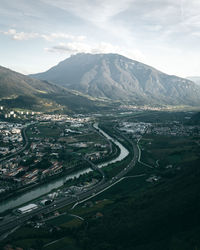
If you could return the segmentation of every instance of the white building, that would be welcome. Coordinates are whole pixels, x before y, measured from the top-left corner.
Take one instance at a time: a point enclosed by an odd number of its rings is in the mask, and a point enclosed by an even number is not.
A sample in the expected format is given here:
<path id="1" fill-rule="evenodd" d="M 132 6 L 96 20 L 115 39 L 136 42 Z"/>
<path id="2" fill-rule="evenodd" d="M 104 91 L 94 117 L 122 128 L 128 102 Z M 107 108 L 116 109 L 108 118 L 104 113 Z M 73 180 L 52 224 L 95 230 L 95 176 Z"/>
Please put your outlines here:
<path id="1" fill-rule="evenodd" d="M 21 213 L 22 214 L 29 212 L 31 212 L 33 210 L 38 208 L 39 207 L 35 204 L 29 204 L 25 206 L 18 209 L 17 211 Z"/>

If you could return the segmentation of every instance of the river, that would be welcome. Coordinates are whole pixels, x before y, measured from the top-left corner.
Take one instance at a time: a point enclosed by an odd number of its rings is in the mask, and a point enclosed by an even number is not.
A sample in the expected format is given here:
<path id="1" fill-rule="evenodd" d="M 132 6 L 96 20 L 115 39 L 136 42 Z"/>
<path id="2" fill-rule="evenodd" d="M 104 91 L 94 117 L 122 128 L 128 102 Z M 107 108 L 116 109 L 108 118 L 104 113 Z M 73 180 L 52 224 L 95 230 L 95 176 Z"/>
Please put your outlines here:
<path id="1" fill-rule="evenodd" d="M 61 187 L 64 183 L 66 181 L 70 179 L 77 178 L 81 175 L 85 173 L 88 173 L 93 170 L 89 168 L 86 169 L 77 171 L 72 174 L 66 176 L 60 177 L 58 179 L 50 181 L 50 182 L 36 187 L 22 194 L 20 194 L 15 197 L 10 198 L 4 201 L 0 202 L 0 212 L 3 212 L 9 209 L 13 209 L 14 208 L 30 201 L 37 198 L 50 192 L 54 189 Z M 120 152 L 119 156 L 112 160 L 98 165 L 98 167 L 104 167 L 108 165 L 124 159 L 128 154 L 129 153 L 127 149 L 120 143 L 116 140 L 111 137 L 102 130 L 99 128 L 97 122 L 96 124 L 95 122 L 94 127 L 96 129 L 108 139 L 112 141 L 114 143 L 120 148 Z"/>

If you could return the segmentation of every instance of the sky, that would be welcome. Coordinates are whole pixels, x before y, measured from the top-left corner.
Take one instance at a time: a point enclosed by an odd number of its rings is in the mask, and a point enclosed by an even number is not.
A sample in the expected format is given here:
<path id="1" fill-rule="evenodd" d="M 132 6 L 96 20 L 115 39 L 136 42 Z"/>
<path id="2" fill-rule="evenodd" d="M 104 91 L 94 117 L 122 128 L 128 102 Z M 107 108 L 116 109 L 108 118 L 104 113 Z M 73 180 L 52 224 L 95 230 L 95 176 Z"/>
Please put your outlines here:
<path id="1" fill-rule="evenodd" d="M 200 0 L 0 0 L 0 65 L 25 74 L 37 73 L 45 71 L 58 63 L 76 53 L 117 53 L 152 66 L 170 75 L 177 75 L 182 77 L 191 76 L 200 76 Z"/>

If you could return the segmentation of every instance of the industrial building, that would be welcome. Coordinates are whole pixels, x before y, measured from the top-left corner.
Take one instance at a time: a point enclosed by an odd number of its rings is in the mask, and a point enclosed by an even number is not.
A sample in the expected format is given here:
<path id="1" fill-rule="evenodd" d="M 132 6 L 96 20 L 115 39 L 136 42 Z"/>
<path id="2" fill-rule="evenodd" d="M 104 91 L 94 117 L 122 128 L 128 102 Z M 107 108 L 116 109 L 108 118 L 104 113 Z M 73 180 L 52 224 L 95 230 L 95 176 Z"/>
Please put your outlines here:
<path id="1" fill-rule="evenodd" d="M 29 212 L 31 212 L 33 210 L 38 208 L 39 207 L 35 204 L 29 204 L 23 207 L 19 208 L 18 209 L 17 211 L 22 214 Z"/>
<path id="2" fill-rule="evenodd" d="M 52 200 L 50 199 L 45 199 L 40 202 L 43 206 L 50 205 L 48 204 L 52 203 Z"/>

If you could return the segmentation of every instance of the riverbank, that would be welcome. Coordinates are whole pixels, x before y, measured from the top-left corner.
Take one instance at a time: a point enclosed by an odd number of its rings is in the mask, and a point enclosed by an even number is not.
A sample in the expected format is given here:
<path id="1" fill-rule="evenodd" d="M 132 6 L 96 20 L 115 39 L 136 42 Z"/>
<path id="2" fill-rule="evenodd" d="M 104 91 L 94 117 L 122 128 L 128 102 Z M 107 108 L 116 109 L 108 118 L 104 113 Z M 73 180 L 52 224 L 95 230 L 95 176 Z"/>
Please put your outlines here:
<path id="1" fill-rule="evenodd" d="M 93 170 L 91 168 L 87 168 L 87 169 L 82 170 L 75 172 L 77 173 L 72 173 L 67 176 L 59 178 L 56 178 L 56 180 L 50 182 L 39 186 L 34 188 L 34 189 L 29 192 L 24 193 L 14 198 L 5 201 L 0 203 L 0 213 L 1 213 L 9 209 L 13 209 L 14 208 L 37 198 L 50 192 L 54 189 L 61 187 L 67 180 L 72 179 L 76 177 L 77 178 L 81 175 L 87 173 L 88 173 Z M 99 125 L 97 124 L 96 123 L 95 128 L 100 132 L 108 139 L 110 140 L 117 145 L 120 149 L 120 155 L 116 158 L 113 160 L 97 165 L 97 167 L 104 167 L 112 163 L 114 163 L 123 160 L 129 153 L 129 151 L 120 143 L 107 134 L 97 126 Z"/>
<path id="2" fill-rule="evenodd" d="M 68 177 L 66 176 L 74 172 L 81 170 L 88 169 L 88 167 L 83 168 L 79 167 L 76 166 L 75 168 L 67 169 L 62 172 L 47 178 L 42 180 L 39 182 L 34 183 L 24 187 L 25 188 L 20 188 L 10 193 L 6 194 L 2 194 L 0 198 L 0 203 L 17 195 L 19 195 L 30 190 L 35 189 L 33 188 L 38 187 L 46 184 L 54 180 L 55 180 L 60 177 Z"/>

